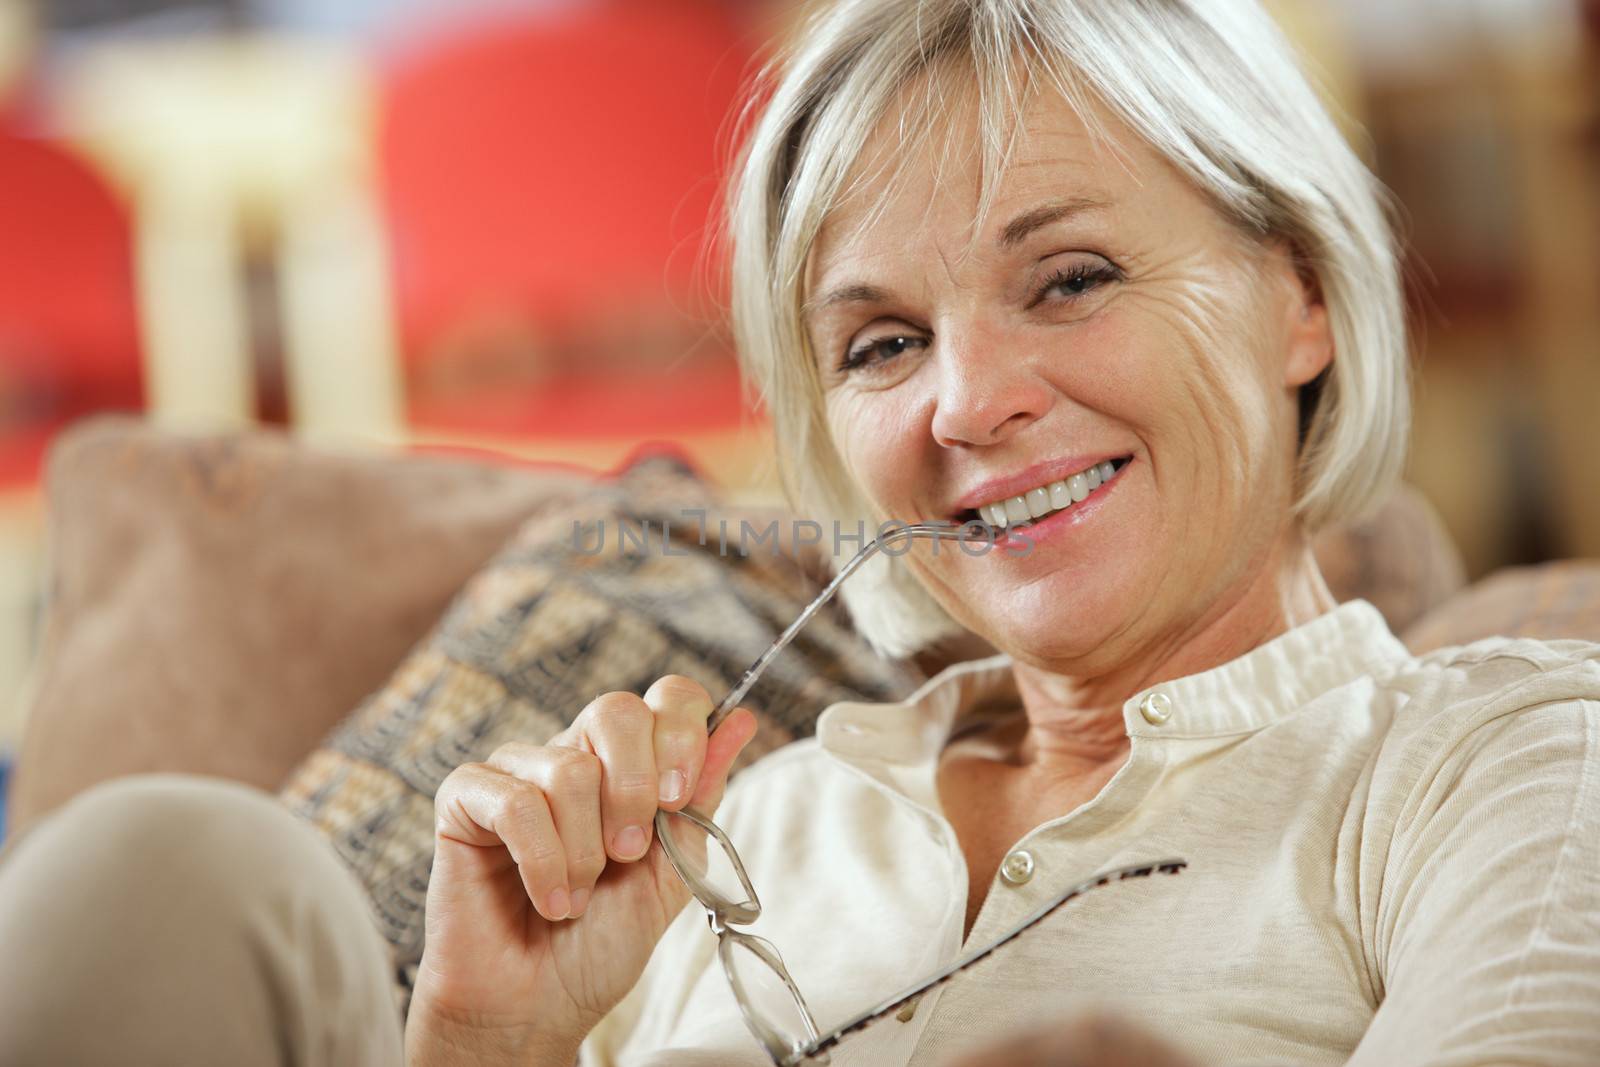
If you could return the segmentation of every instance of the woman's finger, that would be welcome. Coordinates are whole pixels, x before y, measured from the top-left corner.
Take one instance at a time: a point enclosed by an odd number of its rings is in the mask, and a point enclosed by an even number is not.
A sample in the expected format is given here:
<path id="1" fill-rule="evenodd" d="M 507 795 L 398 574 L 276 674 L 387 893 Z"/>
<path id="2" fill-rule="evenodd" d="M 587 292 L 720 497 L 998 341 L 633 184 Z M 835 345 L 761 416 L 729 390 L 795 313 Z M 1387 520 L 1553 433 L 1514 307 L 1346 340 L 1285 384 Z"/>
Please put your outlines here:
<path id="1" fill-rule="evenodd" d="M 603 765 L 600 792 L 602 837 L 608 857 L 619 862 L 634 862 L 646 853 L 651 837 L 651 828 L 658 801 L 659 777 L 655 766 L 654 743 L 655 712 L 636 694 L 618 691 L 604 694 L 590 703 L 579 716 L 582 737 Z"/>
<path id="2" fill-rule="evenodd" d="M 757 732 L 757 721 L 753 712 L 746 708 L 741 707 L 733 710 L 708 738 L 706 754 L 698 784 L 690 803 L 695 810 L 707 814 L 713 813 L 721 801 L 731 767 L 740 753 Z"/>
<path id="3" fill-rule="evenodd" d="M 580 749 L 510 742 L 497 749 L 488 760 L 489 765 L 538 786 L 546 798 L 565 857 L 566 887 L 570 895 L 571 918 L 584 913 L 595 884 L 606 864 L 600 806 L 602 766 L 597 755 Z"/>
<path id="4" fill-rule="evenodd" d="M 477 763 L 460 766 L 447 777 L 436 797 L 437 836 L 477 847 L 504 847 L 516 864 L 529 899 L 542 916 L 553 921 L 568 917 L 570 906 L 565 856 L 546 797 L 536 785 L 512 776 L 488 764 Z"/>
<path id="5" fill-rule="evenodd" d="M 713 703 L 709 694 L 698 682 L 681 675 L 665 675 L 652 684 L 643 697 L 644 701 L 655 713 L 654 752 L 659 777 L 657 798 L 660 807 L 676 811 L 687 804 L 698 783 L 707 745 L 706 721 L 713 709 Z"/>

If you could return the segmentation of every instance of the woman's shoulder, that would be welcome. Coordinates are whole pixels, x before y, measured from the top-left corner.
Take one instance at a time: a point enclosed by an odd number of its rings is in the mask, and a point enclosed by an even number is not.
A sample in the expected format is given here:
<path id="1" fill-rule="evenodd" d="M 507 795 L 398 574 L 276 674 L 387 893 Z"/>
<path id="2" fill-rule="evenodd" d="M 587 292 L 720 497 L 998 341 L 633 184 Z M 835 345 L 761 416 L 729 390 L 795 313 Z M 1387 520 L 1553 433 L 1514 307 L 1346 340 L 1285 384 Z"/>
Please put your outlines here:
<path id="1" fill-rule="evenodd" d="M 1392 711 L 1378 759 L 1414 782 L 1431 779 L 1451 766 L 1459 770 L 1499 763 L 1493 775 L 1509 783 L 1516 755 L 1539 751 L 1546 760 L 1557 757 L 1574 774 L 1585 774 L 1600 758 L 1600 644 L 1581 640 L 1492 637 L 1400 659 L 1386 674 L 1373 679 L 1377 701 Z"/>
<path id="2" fill-rule="evenodd" d="M 1600 701 L 1600 643 L 1574 639 L 1538 639 L 1526 637 L 1488 637 L 1467 644 L 1444 647 L 1399 660 L 1387 674 L 1377 680 L 1381 686 L 1405 698 L 1403 707 L 1414 717 L 1460 716 L 1467 708 L 1525 706 L 1564 700 Z"/>
<path id="3" fill-rule="evenodd" d="M 1521 661 L 1539 670 L 1550 670 L 1577 664 L 1592 664 L 1600 660 L 1600 643 L 1576 638 L 1537 638 L 1525 636 L 1489 636 L 1467 643 L 1441 647 L 1413 657 L 1415 664 L 1433 669 L 1506 661 Z"/>

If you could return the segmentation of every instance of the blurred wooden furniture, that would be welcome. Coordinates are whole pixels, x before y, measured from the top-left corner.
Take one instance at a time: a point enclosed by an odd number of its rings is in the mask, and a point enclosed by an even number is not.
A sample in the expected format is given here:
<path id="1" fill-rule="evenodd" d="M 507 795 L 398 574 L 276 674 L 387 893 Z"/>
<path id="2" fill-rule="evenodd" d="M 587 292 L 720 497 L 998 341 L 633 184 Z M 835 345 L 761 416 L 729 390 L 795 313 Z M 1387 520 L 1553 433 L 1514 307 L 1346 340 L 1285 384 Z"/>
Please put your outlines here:
<path id="1" fill-rule="evenodd" d="M 1494 36 L 1468 36 L 1429 63 L 1391 72 L 1370 87 L 1378 172 L 1403 203 L 1401 222 L 1407 246 L 1418 367 L 1417 418 L 1408 477 L 1437 503 L 1475 576 L 1508 562 L 1600 554 L 1600 485 L 1593 474 L 1593 412 L 1600 390 L 1600 55 L 1584 46 L 1575 21 L 1552 18 Z"/>
<path id="2" fill-rule="evenodd" d="M 388 442 L 407 440 L 406 396 L 424 435 L 477 443 L 517 436 L 544 450 L 560 439 L 656 436 L 737 424 L 743 397 L 709 280 L 719 273 L 703 247 L 731 140 L 729 119 L 749 58 L 738 24 L 719 3 L 604 1 L 572 8 L 483 17 L 415 38 L 375 65 L 351 45 L 270 34 L 117 40 L 74 55 L 62 80 L 60 122 L 125 188 L 133 205 L 149 400 L 153 416 L 173 427 L 243 427 L 271 397 L 256 396 L 257 362 L 280 360 L 289 424 L 305 436 Z M 540 385 L 553 364 L 590 374 L 615 365 L 612 395 L 594 398 Z"/>
<path id="3" fill-rule="evenodd" d="M 1600 555 L 1600 477 L 1596 470 L 1597 442 L 1594 422 L 1600 406 L 1600 50 L 1580 48 L 1575 40 L 1563 47 L 1561 63 L 1534 51 L 1510 56 L 1504 74 L 1508 103 L 1517 120 L 1512 124 L 1514 176 L 1519 193 L 1522 253 L 1527 272 L 1525 295 L 1517 321 L 1517 342 L 1527 352 L 1526 371 L 1531 377 L 1542 439 L 1530 457 L 1540 469 L 1553 519 L 1553 555 Z"/>
<path id="4" fill-rule="evenodd" d="M 305 433 L 392 441 L 401 438 L 400 396 L 385 275 L 386 259 L 367 181 L 369 83 L 362 57 L 327 41 L 253 34 L 246 37 L 132 38 L 99 46 L 76 58 L 63 84 L 62 122 L 123 183 L 134 203 L 150 401 L 153 417 L 173 426 L 244 426 L 256 420 L 255 318 L 281 322 L 288 404 L 293 422 Z M 280 305 L 252 313 L 244 281 L 246 261 L 254 255 L 271 259 L 279 279 Z"/>

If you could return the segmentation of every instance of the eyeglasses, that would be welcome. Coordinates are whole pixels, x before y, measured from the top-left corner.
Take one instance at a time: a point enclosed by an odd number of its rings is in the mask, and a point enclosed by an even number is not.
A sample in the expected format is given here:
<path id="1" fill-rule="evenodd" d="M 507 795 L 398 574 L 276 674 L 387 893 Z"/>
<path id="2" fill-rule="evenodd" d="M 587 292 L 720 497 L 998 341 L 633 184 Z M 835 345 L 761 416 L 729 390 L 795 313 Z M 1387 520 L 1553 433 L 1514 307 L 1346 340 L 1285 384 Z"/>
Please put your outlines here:
<path id="1" fill-rule="evenodd" d="M 1059 907 L 1094 888 L 1158 873 L 1178 874 L 1188 865 L 1182 858 L 1142 863 L 1104 871 L 1075 885 L 1040 906 L 1010 932 L 984 948 L 968 953 L 926 980 L 895 995 L 822 1035 L 813 1015 L 775 947 L 765 939 L 732 928 L 755 922 L 762 908 L 735 849 L 722 830 L 700 814 L 684 809 L 657 820 L 658 835 L 669 861 L 707 912 L 711 928 L 717 937 L 720 960 L 745 1021 L 776 1067 L 830 1063 L 827 1051 L 847 1036 L 886 1016 L 972 966 L 1055 911 Z"/>
<path id="2" fill-rule="evenodd" d="M 655 830 L 671 866 L 707 912 L 711 929 L 717 937 L 720 960 L 747 1025 L 777 1067 L 829 1063 L 827 1051 L 846 1036 L 893 1012 L 973 965 L 1062 906 L 1091 889 L 1156 873 L 1177 874 L 1188 865 L 1182 858 L 1147 862 L 1104 871 L 1067 889 L 1032 912 L 1010 932 L 984 948 L 966 954 L 930 978 L 822 1035 L 808 1006 L 771 942 L 733 928 L 753 924 L 761 915 L 761 905 L 739 857 L 725 833 L 706 817 L 687 808 L 674 812 L 657 810 Z M 970 527 L 943 523 L 906 524 L 866 544 L 749 669 L 707 720 L 709 733 L 738 705 L 770 662 L 865 559 L 888 544 L 920 536 L 962 540 L 987 540 Z"/>

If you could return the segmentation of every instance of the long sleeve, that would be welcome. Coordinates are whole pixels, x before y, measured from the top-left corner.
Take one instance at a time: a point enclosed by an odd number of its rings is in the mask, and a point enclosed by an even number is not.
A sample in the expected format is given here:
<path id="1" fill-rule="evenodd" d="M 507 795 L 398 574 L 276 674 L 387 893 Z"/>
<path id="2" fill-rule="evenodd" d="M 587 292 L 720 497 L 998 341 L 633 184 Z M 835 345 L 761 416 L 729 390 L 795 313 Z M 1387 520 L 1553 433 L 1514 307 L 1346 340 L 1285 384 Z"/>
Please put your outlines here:
<path id="1" fill-rule="evenodd" d="M 1384 998 L 1349 1067 L 1403 1063 L 1433 1067 L 1503 1064 L 1600 1064 L 1600 701 L 1567 699 L 1492 714 L 1445 734 L 1418 738 L 1405 755 L 1418 775 L 1396 819 L 1375 908 L 1375 960 Z"/>

